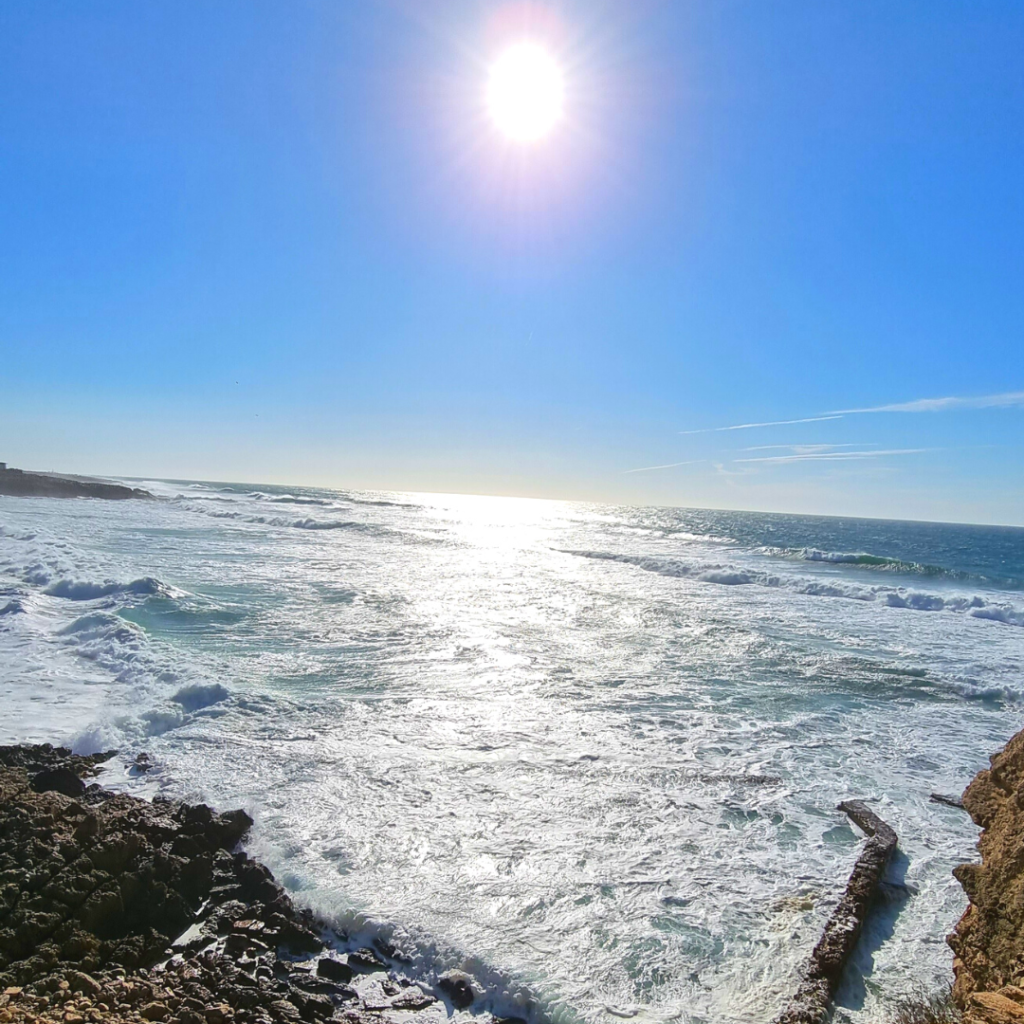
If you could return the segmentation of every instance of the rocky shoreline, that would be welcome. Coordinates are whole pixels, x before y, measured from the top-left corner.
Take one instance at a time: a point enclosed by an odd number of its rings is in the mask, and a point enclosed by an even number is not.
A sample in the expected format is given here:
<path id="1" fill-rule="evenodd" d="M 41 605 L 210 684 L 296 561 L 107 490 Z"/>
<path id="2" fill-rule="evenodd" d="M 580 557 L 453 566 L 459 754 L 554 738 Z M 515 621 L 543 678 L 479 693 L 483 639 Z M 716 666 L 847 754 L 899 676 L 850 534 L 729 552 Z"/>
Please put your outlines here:
<path id="1" fill-rule="evenodd" d="M 47 745 L 0 747 L 0 1024 L 148 1024 L 322 1024 L 439 1024 L 463 1013 L 479 1024 L 527 1024 L 518 1017 L 497 1018 L 487 1011 L 471 976 L 453 970 L 429 981 L 411 976 L 409 959 L 384 941 L 359 949 L 306 910 L 297 909 L 268 869 L 238 848 L 253 821 L 241 810 L 216 813 L 210 807 L 157 798 L 152 803 L 87 782 L 114 752 L 85 757 Z M 971 902 L 949 940 L 955 955 L 952 998 L 965 1024 L 1024 1024 L 1024 731 L 1018 733 L 966 789 L 962 803 L 980 828 L 981 863 L 961 865 L 955 872 Z"/>
<path id="2" fill-rule="evenodd" d="M 971 901 L 948 941 L 955 954 L 953 1000 L 962 1013 L 965 1024 L 1021 1024 L 1024 1020 L 1024 731 L 1020 731 L 992 758 L 990 769 L 979 772 L 963 794 L 963 806 L 982 830 L 978 845 L 982 863 L 961 865 L 953 872 Z"/>
<path id="3" fill-rule="evenodd" d="M 217 814 L 207 807 L 157 799 L 151 803 L 85 782 L 112 754 L 82 757 L 45 745 L 34 747 L 0 747 L 0 1024 L 40 1021 L 67 1024 L 114 1022 L 182 1024 L 319 1024 L 433 1024 L 464 1012 L 487 1024 L 526 1024 L 518 1018 L 495 1018 L 484 1011 L 472 977 L 453 970 L 430 983 L 407 976 L 403 952 L 380 942 L 376 948 L 347 949 L 345 937 L 295 906 L 267 869 L 237 847 L 253 821 L 241 810 Z"/>
<path id="4" fill-rule="evenodd" d="M 86 477 L 68 476 L 49 473 L 35 473 L 9 467 L 0 463 L 0 495 L 24 497 L 79 498 L 95 498 L 109 500 L 150 499 L 154 496 L 148 491 Z"/>

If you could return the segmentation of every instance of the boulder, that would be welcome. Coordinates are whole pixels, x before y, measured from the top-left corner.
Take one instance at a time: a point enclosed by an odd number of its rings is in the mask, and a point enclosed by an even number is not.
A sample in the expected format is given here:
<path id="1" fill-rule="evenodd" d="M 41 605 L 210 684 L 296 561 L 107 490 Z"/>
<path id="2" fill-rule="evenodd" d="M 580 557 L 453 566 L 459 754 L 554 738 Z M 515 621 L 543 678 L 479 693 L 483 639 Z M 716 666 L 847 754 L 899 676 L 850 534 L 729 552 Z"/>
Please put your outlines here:
<path id="1" fill-rule="evenodd" d="M 86 784 L 73 772 L 67 768 L 60 767 L 41 771 L 33 777 L 31 783 L 32 789 L 38 793 L 55 792 L 73 798 L 81 796 L 86 791 Z"/>

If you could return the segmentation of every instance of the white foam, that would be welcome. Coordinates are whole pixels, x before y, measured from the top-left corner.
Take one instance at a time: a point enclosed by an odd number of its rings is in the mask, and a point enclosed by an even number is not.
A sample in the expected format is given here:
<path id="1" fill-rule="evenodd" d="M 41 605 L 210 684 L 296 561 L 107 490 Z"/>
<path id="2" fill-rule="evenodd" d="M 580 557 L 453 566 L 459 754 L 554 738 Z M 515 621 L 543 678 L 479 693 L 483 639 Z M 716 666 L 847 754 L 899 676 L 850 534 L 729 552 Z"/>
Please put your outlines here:
<path id="1" fill-rule="evenodd" d="M 851 794 L 871 800 L 899 832 L 908 883 L 919 891 L 878 934 L 862 1008 L 852 992 L 842 1013 L 858 1024 L 887 1020 L 887 1004 L 921 982 L 945 984 L 952 956 L 942 941 L 965 905 L 950 868 L 973 854 L 976 831 L 966 816 L 927 802 L 930 791 L 957 791 L 1019 724 L 1020 613 L 1012 595 L 943 578 L 870 575 L 860 564 L 713 543 L 739 526 L 727 516 L 530 503 L 398 500 L 374 495 L 339 495 L 338 504 L 359 504 L 360 527 L 316 529 L 275 498 L 165 484 L 170 499 L 143 503 L 0 503 L 0 594 L 22 610 L 0 616 L 0 731 L 4 738 L 71 742 L 79 752 L 148 750 L 157 767 L 136 779 L 117 762 L 104 780 L 148 796 L 158 791 L 247 809 L 256 820 L 250 848 L 305 902 L 349 932 L 349 944 L 389 938 L 409 953 L 428 988 L 442 969 L 462 968 L 479 980 L 494 1013 L 597 1024 L 621 1014 L 653 1022 L 747 1024 L 772 1019 L 787 997 L 856 856 L 859 836 L 833 808 Z M 331 513 L 315 510 L 309 523 L 332 523 Z"/>

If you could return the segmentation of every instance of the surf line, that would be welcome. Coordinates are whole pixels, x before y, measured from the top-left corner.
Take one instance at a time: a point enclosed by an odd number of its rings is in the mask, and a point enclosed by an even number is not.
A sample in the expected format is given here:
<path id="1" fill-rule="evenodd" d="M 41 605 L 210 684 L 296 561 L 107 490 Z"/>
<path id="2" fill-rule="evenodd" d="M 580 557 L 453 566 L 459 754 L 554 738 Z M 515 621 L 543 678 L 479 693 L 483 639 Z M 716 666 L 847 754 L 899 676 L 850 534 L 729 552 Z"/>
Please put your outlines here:
<path id="1" fill-rule="evenodd" d="M 897 835 L 893 829 L 859 800 L 849 800 L 838 805 L 869 837 L 850 875 L 844 895 L 826 925 L 807 963 L 802 982 L 784 1012 L 776 1019 L 775 1024 L 824 1024 L 845 966 L 857 943 L 865 919 L 883 873 L 897 844 Z"/>

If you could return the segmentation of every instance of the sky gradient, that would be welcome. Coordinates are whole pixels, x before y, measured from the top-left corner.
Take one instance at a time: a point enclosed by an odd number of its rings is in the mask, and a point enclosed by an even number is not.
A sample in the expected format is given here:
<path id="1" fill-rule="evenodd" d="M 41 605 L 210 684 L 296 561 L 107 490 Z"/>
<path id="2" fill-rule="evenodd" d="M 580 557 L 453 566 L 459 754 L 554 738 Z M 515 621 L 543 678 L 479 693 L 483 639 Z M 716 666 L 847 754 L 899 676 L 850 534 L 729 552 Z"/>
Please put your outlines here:
<path id="1" fill-rule="evenodd" d="M 1014 2 L 652 2 L 339 2 L 14 0 L 0 7 L 0 456 L 28 468 L 149 476 L 480 493 L 1024 524 L 1024 5 Z M 543 143 L 519 147 L 498 135 L 483 106 L 487 69 L 504 47 L 529 36 L 548 47 L 565 70 L 565 120 Z"/>

